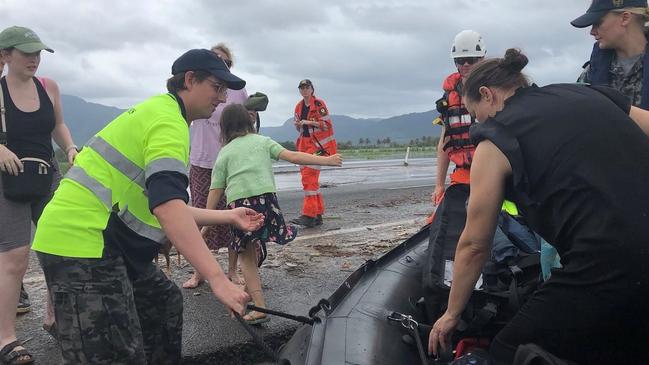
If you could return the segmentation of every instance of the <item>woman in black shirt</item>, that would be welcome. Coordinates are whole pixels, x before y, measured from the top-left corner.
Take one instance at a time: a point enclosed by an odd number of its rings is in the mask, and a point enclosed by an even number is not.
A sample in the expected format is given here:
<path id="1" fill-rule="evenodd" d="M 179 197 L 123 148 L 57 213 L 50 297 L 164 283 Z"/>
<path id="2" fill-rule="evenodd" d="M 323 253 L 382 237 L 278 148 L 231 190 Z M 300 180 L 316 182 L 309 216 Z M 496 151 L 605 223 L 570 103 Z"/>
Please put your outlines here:
<path id="1" fill-rule="evenodd" d="M 434 325 L 429 338 L 429 350 L 436 353 L 439 347 L 446 348 L 488 255 L 498 213 L 504 198 L 514 201 L 525 216 L 531 228 L 556 247 L 564 268 L 554 270 L 551 277 L 528 301 L 511 321 L 492 341 L 490 352 L 499 363 L 512 363 L 517 346 L 533 342 L 560 357 L 587 364 L 649 363 L 647 306 L 649 295 L 649 196 L 646 185 L 649 180 L 649 112 L 632 106 L 627 98 L 608 87 L 565 84 L 540 87 L 530 85 L 521 71 L 528 59 L 517 50 L 509 49 L 503 59 L 489 59 L 476 66 L 465 84 L 464 94 L 467 108 L 480 122 L 470 133 L 478 144 L 471 171 L 471 194 L 466 225 L 457 246 L 452 287 L 447 311 Z"/>
<path id="2" fill-rule="evenodd" d="M 53 79 L 35 77 L 40 61 L 41 50 L 53 51 L 40 41 L 39 37 L 28 28 L 14 26 L 0 32 L 0 48 L 1 56 L 7 67 L 7 76 L 0 79 L 5 109 L 6 129 L 6 144 L 0 144 L 0 170 L 4 173 L 17 176 L 23 168 L 20 158 L 33 157 L 48 161 L 56 168 L 56 163 L 53 156 L 52 137 L 67 156 L 68 162 L 72 163 L 77 153 L 77 149 L 73 142 L 70 132 L 63 121 L 59 88 Z M 2 192 L 2 184 L 0 180 L 0 285 L 2 292 L 0 303 L 0 362 L 15 363 L 26 363 L 33 361 L 32 357 L 17 341 L 14 327 L 16 310 L 22 279 L 28 265 L 31 234 L 31 224 L 37 222 L 58 183 L 60 175 L 55 172 L 50 194 L 44 197 L 25 202 L 7 199 Z M 48 325 L 54 321 L 49 304 L 46 321 Z"/>

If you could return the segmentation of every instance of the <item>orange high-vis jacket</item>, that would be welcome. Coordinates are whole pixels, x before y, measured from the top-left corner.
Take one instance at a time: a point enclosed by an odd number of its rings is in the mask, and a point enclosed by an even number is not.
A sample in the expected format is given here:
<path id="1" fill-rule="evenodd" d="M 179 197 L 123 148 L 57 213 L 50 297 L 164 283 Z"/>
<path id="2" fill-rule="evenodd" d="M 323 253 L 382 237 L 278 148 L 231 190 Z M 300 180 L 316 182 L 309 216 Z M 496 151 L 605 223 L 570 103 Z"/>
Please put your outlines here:
<path id="1" fill-rule="evenodd" d="M 309 153 L 314 153 L 321 152 L 322 148 L 329 155 L 337 153 L 337 143 L 334 137 L 334 131 L 329 112 L 324 101 L 314 96 L 310 100 L 309 111 L 307 115 L 307 120 L 312 121 L 318 121 L 319 125 L 317 127 L 308 125 L 309 137 L 303 136 L 301 129 L 296 144 L 298 151 Z M 295 110 L 295 121 L 301 120 L 302 110 L 304 104 L 303 99 L 297 103 Z"/>

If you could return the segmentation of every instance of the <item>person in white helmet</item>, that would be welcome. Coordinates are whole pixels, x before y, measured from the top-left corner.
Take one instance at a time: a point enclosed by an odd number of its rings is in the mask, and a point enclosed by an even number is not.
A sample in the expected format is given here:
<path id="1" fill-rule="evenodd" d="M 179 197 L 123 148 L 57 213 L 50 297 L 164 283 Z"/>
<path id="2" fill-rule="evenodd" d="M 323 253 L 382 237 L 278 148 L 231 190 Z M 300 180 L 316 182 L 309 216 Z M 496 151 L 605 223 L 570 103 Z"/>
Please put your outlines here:
<path id="1" fill-rule="evenodd" d="M 429 242 L 429 252 L 433 252 L 433 247 L 453 247 L 457 241 L 466 221 L 466 209 L 465 205 L 469 196 L 469 184 L 470 168 L 475 148 L 469 137 L 469 128 L 475 121 L 466 109 L 461 96 L 462 86 L 473 66 L 485 57 L 486 51 L 484 40 L 480 34 L 472 30 L 464 30 L 456 35 L 451 50 L 451 56 L 456 67 L 457 71 L 447 76 L 442 85 L 445 94 L 435 103 L 440 116 L 433 122 L 442 126 L 437 151 L 437 165 L 436 184 L 431 197 L 432 203 L 438 207 L 428 220 L 432 223 L 431 236 Z M 424 269 L 423 282 L 424 289 L 432 288 L 434 284 L 434 259 L 430 256 Z M 448 168 L 451 161 L 456 165 L 450 177 L 451 184 L 447 190 L 445 186 Z"/>
<path id="2" fill-rule="evenodd" d="M 481 35 L 473 30 L 464 30 L 456 35 L 450 52 L 458 72 L 451 73 L 444 81 L 442 86 L 445 94 L 436 102 L 437 109 L 440 114 L 439 120 L 442 128 L 437 151 L 437 176 L 435 188 L 432 195 L 432 202 L 436 207 L 441 201 L 445 192 L 445 182 L 450 161 L 457 165 L 451 175 L 451 184 L 469 184 L 469 170 L 475 148 L 469 139 L 468 128 L 474 121 L 465 108 L 461 96 L 461 90 L 463 82 L 469 73 L 474 64 L 483 59 L 486 53 L 485 43 Z"/>

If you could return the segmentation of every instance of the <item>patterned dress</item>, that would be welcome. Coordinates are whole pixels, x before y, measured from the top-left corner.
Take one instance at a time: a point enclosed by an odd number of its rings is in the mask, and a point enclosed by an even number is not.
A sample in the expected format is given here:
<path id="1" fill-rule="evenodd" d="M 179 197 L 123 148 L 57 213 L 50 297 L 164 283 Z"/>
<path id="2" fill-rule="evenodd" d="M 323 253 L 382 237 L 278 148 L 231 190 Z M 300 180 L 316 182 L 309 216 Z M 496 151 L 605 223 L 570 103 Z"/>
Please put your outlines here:
<path id="1" fill-rule="evenodd" d="M 252 243 L 256 245 L 257 249 L 257 263 L 260 267 L 267 255 L 266 246 L 266 242 L 273 242 L 282 245 L 284 245 L 294 240 L 297 234 L 297 228 L 293 225 L 287 225 L 285 221 L 278 203 L 277 197 L 275 193 L 267 193 L 260 195 L 236 200 L 230 203 L 229 207 L 232 209 L 238 207 L 244 207 L 252 209 L 264 215 L 264 226 L 253 232 L 244 232 L 233 227 L 231 228 L 233 235 L 231 246 L 236 252 L 240 252 L 244 250 L 247 244 Z"/>
<path id="2" fill-rule="evenodd" d="M 209 193 L 212 169 L 203 168 L 195 165 L 191 165 L 190 170 L 190 188 L 192 207 L 202 208 L 206 207 L 208 193 Z M 225 225 L 217 225 L 209 227 L 205 238 L 206 243 L 209 249 L 216 250 L 224 247 L 228 247 L 232 239 L 232 235 L 229 226 Z M 227 202 L 224 194 L 215 209 L 226 209 Z"/>

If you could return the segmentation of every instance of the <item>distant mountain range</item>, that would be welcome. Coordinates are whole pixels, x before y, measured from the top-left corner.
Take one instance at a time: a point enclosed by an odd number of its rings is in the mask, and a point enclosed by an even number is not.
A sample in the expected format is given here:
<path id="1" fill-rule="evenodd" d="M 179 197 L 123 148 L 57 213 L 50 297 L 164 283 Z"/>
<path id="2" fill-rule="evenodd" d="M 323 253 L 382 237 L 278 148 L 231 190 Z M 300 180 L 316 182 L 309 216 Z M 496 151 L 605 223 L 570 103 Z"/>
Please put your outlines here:
<path id="1" fill-rule="evenodd" d="M 85 144 L 91 137 L 108 123 L 124 111 L 118 108 L 95 103 L 88 102 L 76 96 L 61 95 L 64 119 L 72 134 L 74 140 L 77 145 Z"/>
<path id="2" fill-rule="evenodd" d="M 430 111 L 406 114 L 383 119 L 364 119 L 354 118 L 342 115 L 332 115 L 336 139 L 341 142 L 351 141 L 355 146 L 361 138 L 368 138 L 372 144 L 378 139 L 384 139 L 389 137 L 392 142 L 406 143 L 412 139 L 421 138 L 425 136 L 439 136 L 440 126 L 432 126 L 431 122 L 437 115 L 437 111 Z M 125 110 L 119 108 L 88 102 L 76 96 L 62 95 L 62 102 L 64 114 L 64 119 L 70 130 L 76 143 L 80 145 L 84 143 L 109 122 Z M 264 127 L 264 117 L 262 112 L 261 117 L 261 134 L 266 135 L 279 142 L 293 141 L 298 137 L 291 118 L 281 126 L 273 127 Z"/>

